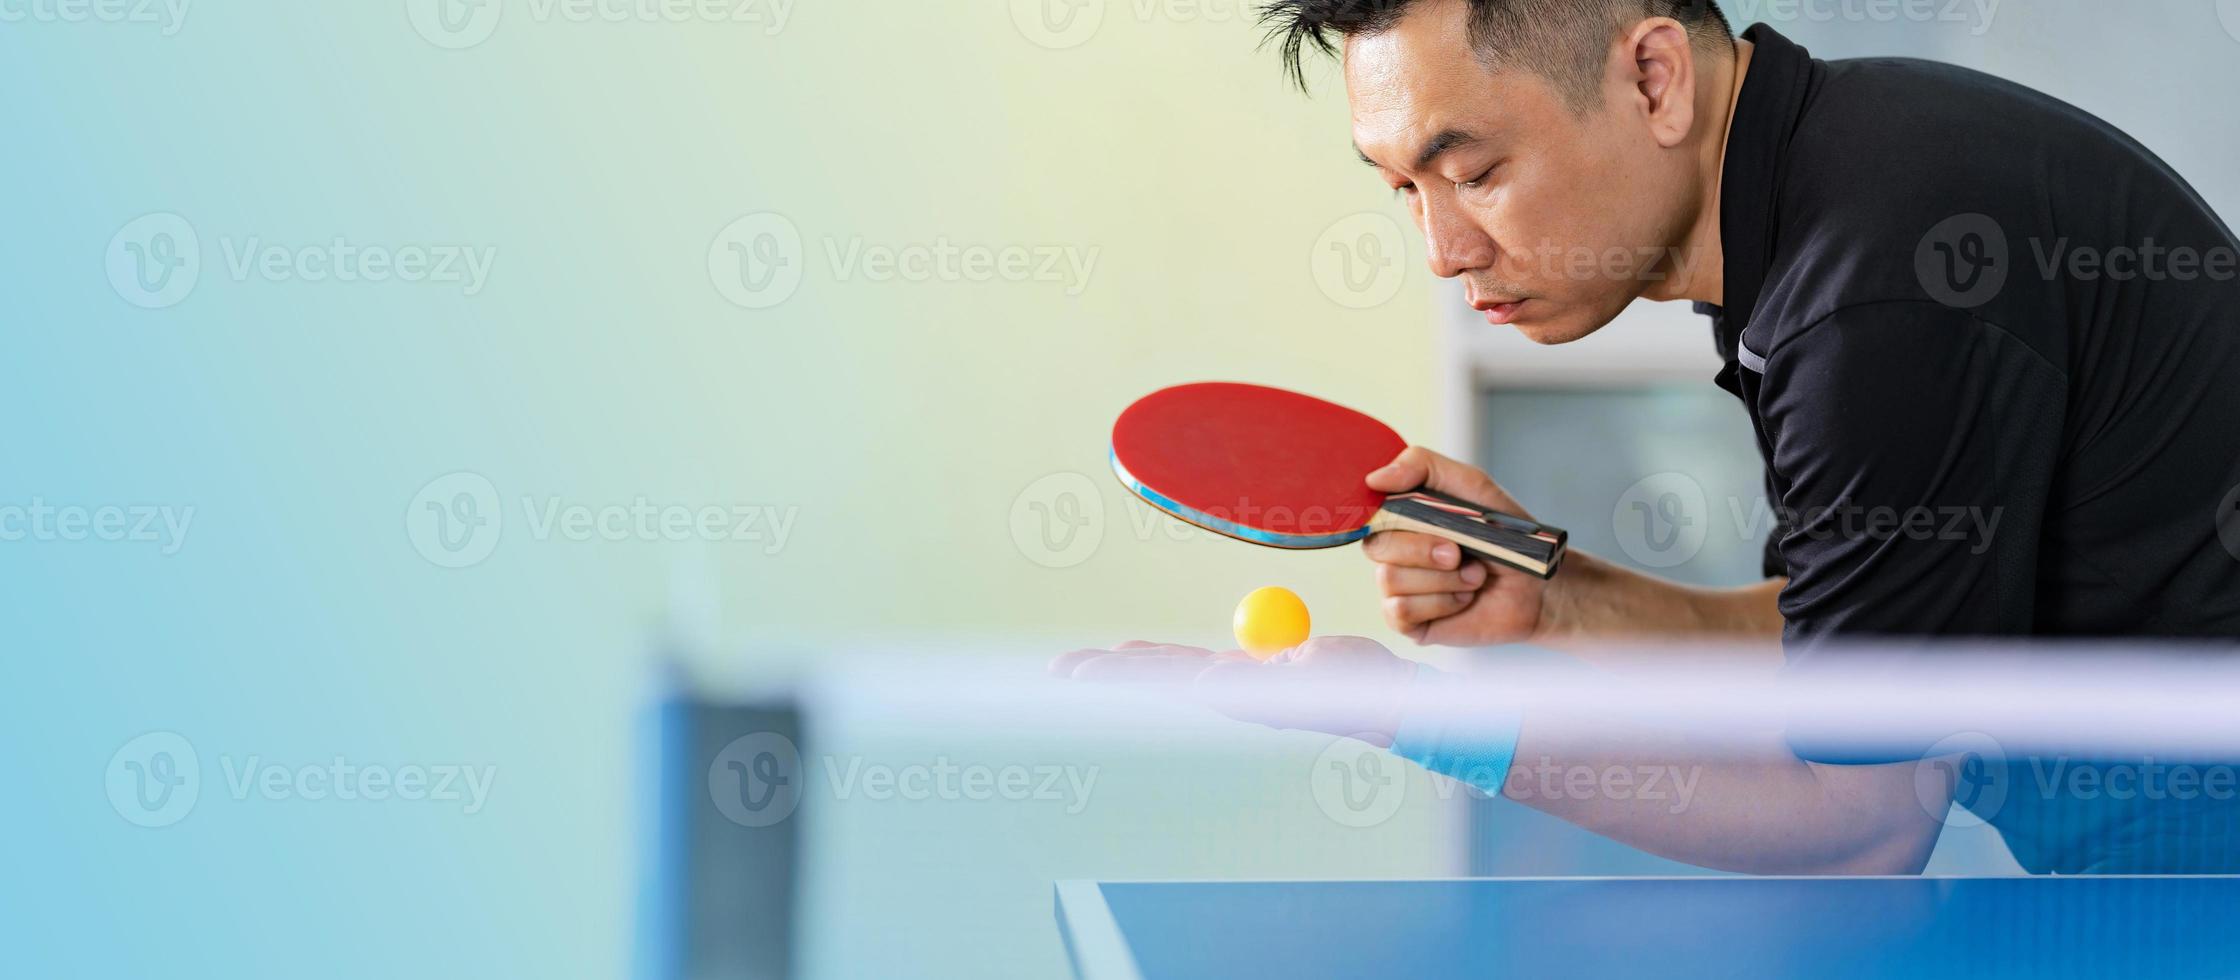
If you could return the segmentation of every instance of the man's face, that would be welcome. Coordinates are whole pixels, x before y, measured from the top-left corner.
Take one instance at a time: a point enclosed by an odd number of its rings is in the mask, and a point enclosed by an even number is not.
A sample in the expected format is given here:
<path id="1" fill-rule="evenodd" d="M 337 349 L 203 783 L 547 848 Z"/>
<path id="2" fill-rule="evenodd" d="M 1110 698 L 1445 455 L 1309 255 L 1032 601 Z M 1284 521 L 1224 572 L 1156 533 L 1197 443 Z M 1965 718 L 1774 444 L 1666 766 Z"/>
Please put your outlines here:
<path id="1" fill-rule="evenodd" d="M 1466 283 L 1470 302 L 1494 324 L 1509 324 L 1538 344 L 1575 341 L 1606 324 L 1633 300 L 1668 275 L 1694 194 L 1680 155 L 1657 145 L 1622 75 L 1606 73 L 1602 105 L 1578 115 L 1549 81 L 1522 68 L 1487 69 L 1469 43 L 1464 0 L 1431 0 L 1411 9 L 1390 30 L 1349 40 L 1344 64 L 1355 143 L 1389 185 L 1399 189 L 1425 238 L 1431 271 Z"/>

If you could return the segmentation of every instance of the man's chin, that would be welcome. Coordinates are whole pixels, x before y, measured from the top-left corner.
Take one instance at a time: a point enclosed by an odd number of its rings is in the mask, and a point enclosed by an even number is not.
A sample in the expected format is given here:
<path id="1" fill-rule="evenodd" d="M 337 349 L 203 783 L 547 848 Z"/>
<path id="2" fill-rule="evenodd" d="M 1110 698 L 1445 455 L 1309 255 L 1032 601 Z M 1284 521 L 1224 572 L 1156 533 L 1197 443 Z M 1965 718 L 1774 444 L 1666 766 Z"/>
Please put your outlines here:
<path id="1" fill-rule="evenodd" d="M 1527 339 L 1539 345 L 1550 346 L 1565 344 L 1584 338 L 1599 329 L 1602 324 L 1581 322 L 1578 318 L 1557 316 L 1546 318 L 1526 318 L 1514 322 L 1509 325 Z"/>

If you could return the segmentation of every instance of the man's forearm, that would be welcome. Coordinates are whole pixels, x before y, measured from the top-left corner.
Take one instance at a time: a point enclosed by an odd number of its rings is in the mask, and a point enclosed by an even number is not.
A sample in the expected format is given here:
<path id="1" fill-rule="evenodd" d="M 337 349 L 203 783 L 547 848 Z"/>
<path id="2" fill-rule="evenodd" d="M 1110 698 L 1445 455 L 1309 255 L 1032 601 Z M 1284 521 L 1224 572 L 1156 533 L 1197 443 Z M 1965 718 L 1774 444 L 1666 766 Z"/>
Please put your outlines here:
<path id="1" fill-rule="evenodd" d="M 1500 794 L 1642 850 L 1701 866 L 1754 873 L 1916 873 L 1926 860 L 1941 824 L 1916 797 L 1912 765 L 1868 767 L 1815 765 L 1797 758 L 1778 733 L 1705 745 L 1674 732 L 1645 730 L 1624 717 L 1596 718 L 1590 706 L 1570 705 L 1561 724 L 1534 724 L 1528 708 Z M 1535 643 L 1563 649 L 1599 667 L 1616 668 L 1638 660 L 1639 645 L 1651 640 L 1710 644 L 1771 669 L 1781 661 L 1780 578 L 1731 589 L 1696 588 L 1647 575 L 1576 552 L 1550 586 Z"/>
<path id="2" fill-rule="evenodd" d="M 1777 604 L 1782 578 L 1733 589 L 1709 589 L 1686 586 L 1627 569 L 1586 553 L 1574 553 L 1549 586 L 1536 642 L 1564 649 L 1599 642 L 1657 639 L 1734 639 L 1779 640 L 1783 623 Z"/>
<path id="3" fill-rule="evenodd" d="M 1640 698 L 1685 697 L 1664 679 L 1629 680 L 1621 673 L 1586 671 L 1587 684 L 1528 693 L 1487 678 L 1467 679 L 1419 666 L 1395 707 L 1387 743 L 1395 754 L 1489 794 L 1498 794 L 1645 851 L 1706 867 L 1755 873 L 1911 874 L 1920 871 L 1937 839 L 1945 804 L 1949 786 L 1916 781 L 1920 765 L 1842 766 L 1810 763 L 1796 756 L 1776 722 L 1707 728 L 1657 719 Z M 1775 655 L 1722 666 L 1725 679 L 1742 684 L 1778 668 L 1778 645 Z M 1926 771 L 1949 777 L 1949 768 Z"/>
<path id="4" fill-rule="evenodd" d="M 1759 745 L 1692 746 L 1672 740 L 1608 732 L 1590 749 L 1579 739 L 1536 735 L 1528 723 L 1501 789 L 1502 795 L 1638 849 L 1702 867 L 1759 874 L 1918 874 L 1936 841 L 1941 824 L 1916 797 L 1913 765 L 1823 766 L 1798 760 L 1776 736 Z"/>

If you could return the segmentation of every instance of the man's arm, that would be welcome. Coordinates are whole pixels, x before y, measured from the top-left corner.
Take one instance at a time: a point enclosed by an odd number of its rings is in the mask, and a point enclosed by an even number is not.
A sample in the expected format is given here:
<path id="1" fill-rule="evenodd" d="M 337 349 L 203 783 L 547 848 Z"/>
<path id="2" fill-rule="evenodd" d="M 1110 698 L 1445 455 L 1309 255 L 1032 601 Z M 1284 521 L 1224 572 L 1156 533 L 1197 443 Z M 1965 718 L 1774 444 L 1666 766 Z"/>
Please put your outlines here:
<path id="1" fill-rule="evenodd" d="M 1756 874 L 1912 875 L 1921 872 L 1937 842 L 1951 787 L 1934 761 L 1866 766 L 1823 765 L 1800 760 L 1777 731 L 1749 741 L 1723 739 L 1710 745 L 1680 733 L 1647 730 L 1613 718 L 1593 732 L 1537 727 L 1527 718 L 1501 790 L 1503 796 L 1650 853 L 1705 867 Z"/>
<path id="2" fill-rule="evenodd" d="M 1714 589 L 1685 586 L 1620 566 L 1586 553 L 1573 556 L 1548 591 L 1542 625 L 1533 640 L 1568 650 L 1589 642 L 1645 638 L 1740 638 L 1779 639 L 1784 625 L 1777 602 L 1786 579 L 1772 579 L 1737 588 Z"/>
<path id="3" fill-rule="evenodd" d="M 1423 762 L 1434 753 L 1453 765 L 1428 762 L 1439 771 L 1640 849 L 1699 866 L 1755 873 L 1826 874 L 1913 874 L 1923 867 L 1940 831 L 1950 767 L 1932 769 L 1917 786 L 1916 765 L 1824 766 L 1801 761 L 1777 732 L 1715 738 L 1651 727 L 1586 702 L 1528 710 L 1512 753 L 1490 765 L 1470 747 L 1486 739 L 1502 709 L 1490 705 L 1469 724 L 1425 726 L 1427 701 L 1453 708 L 1460 679 L 1419 667 L 1367 639 L 1340 636 L 1316 638 L 1267 662 L 1189 647 L 1138 643 L 1062 655 L 1051 665 L 1055 674 L 1076 679 L 1172 692 L 1249 723 L 1360 738 Z"/>
<path id="4" fill-rule="evenodd" d="M 2060 370 L 1995 324 L 1929 302 L 1896 302 L 1844 310 L 1785 338 L 1769 355 L 1759 397 L 1785 520 L 1776 545 L 1793 579 L 1730 591 L 1688 589 L 1587 559 L 1539 589 L 1493 587 L 1447 600 L 1388 599 L 1387 614 L 1416 637 L 1481 636 L 1488 597 L 1532 608 L 1535 641 L 1786 634 L 1791 661 L 1809 665 L 1822 655 L 1810 642 L 1836 636 L 2017 634 L 2032 626 L 2036 554 L 2065 405 Z M 1951 789 L 1949 765 L 1890 754 L 1885 765 L 1829 765 L 1810 760 L 1858 755 L 1841 741 L 1770 731 L 1760 745 L 1691 746 L 1679 733 L 1628 731 L 1625 718 L 1594 725 L 1565 724 L 1559 733 L 1524 725 L 1506 782 L 1490 789 L 1644 849 L 1688 861 L 1741 870 L 1917 871 L 1932 848 Z M 1693 813 L 1660 817 L 1651 802 L 1572 792 L 1534 777 L 1535 766 L 1566 770 L 1660 764 L 1702 773 Z M 1481 473 L 1421 452 L 1407 472 L 1381 477 L 1446 480 L 1478 493 L 1499 492 Z M 1411 561 L 1407 541 L 1371 545 L 1372 558 Z M 1380 571 L 1380 584 L 1409 586 L 1423 579 Z"/>

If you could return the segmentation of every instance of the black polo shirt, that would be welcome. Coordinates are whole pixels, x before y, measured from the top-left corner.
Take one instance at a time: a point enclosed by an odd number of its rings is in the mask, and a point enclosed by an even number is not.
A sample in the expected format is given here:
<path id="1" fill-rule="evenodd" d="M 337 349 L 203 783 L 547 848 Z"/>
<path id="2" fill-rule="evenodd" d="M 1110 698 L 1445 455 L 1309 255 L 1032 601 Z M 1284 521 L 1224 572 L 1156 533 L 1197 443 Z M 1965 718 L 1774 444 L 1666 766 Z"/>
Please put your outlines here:
<path id="1" fill-rule="evenodd" d="M 1767 573 L 1790 578 L 1779 599 L 1792 665 L 1809 670 L 1816 639 L 1868 636 L 2035 636 L 2226 638 L 2240 635 L 2240 242 L 2197 194 L 2149 151 L 2099 119 L 2037 92 L 1961 68 L 1907 59 L 1821 61 L 1762 24 L 1744 35 L 1757 45 L 1731 127 L 1721 200 L 1726 306 L 1706 306 L 1725 365 L 1718 382 L 1743 400 L 1756 428 L 1779 525 L 1767 547 Z M 2023 866 L 2035 871 L 2240 871 L 2240 808 L 2230 799 L 2085 798 L 2040 787 L 2050 764 L 2138 766 L 2139 760 L 2013 759 L 1980 777 L 2006 785 L 1963 787 L 1960 798 L 1999 828 Z M 1793 727 L 1790 743 L 1815 761 L 1886 762 L 1915 756 L 1860 757 Z"/>
<path id="2" fill-rule="evenodd" d="M 1707 307 L 1726 366 L 1718 382 L 1743 399 L 1756 426 L 1778 527 L 1767 547 L 1767 574 L 1789 576 L 1779 600 L 1790 642 L 1842 635 L 2240 637 L 2240 244 L 2200 197 L 2147 149 L 2086 112 L 2015 84 L 1954 66 L 1904 59 L 1822 61 L 1762 24 L 1745 34 L 1757 47 L 1733 118 L 1722 181 L 1725 307 Z"/>

